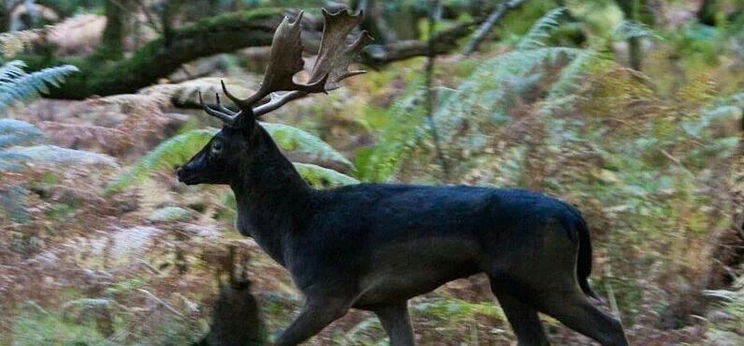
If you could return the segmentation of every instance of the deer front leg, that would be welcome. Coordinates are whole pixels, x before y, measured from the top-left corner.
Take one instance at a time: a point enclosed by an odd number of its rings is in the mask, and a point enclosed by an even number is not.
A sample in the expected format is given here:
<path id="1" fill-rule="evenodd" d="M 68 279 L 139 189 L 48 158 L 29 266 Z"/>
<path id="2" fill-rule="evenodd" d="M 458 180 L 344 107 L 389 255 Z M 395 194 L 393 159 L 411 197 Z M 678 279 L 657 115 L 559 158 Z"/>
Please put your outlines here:
<path id="1" fill-rule="evenodd" d="M 293 322 L 279 337 L 275 345 L 278 346 L 292 346 L 297 345 L 322 331 L 322 329 L 337 319 L 345 315 L 350 306 L 349 300 L 330 297 L 308 297 L 308 298 L 299 315 Z"/>

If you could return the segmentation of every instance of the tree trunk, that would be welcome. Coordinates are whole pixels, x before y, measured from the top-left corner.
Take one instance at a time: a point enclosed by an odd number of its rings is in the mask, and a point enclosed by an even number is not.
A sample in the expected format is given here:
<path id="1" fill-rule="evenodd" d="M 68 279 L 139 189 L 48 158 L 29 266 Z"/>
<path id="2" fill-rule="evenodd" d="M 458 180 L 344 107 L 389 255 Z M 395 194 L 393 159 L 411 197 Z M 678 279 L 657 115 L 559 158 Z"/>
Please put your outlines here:
<path id="1" fill-rule="evenodd" d="M 394 42 L 398 40 L 396 33 L 385 21 L 383 10 L 380 3 L 373 0 L 356 0 L 352 2 L 352 8 L 364 11 L 365 16 L 361 26 L 370 33 L 371 36 L 385 43 Z"/>
<path id="2" fill-rule="evenodd" d="M 94 54 L 99 60 L 118 60 L 123 57 L 124 49 L 124 41 L 126 37 L 132 12 L 132 0 L 120 0 L 116 1 L 106 1 L 105 9 L 106 23 L 99 48 Z"/>
<path id="3" fill-rule="evenodd" d="M 623 12 L 626 19 L 638 23 L 642 23 L 641 12 L 647 11 L 646 0 L 616 0 L 617 4 Z M 643 56 L 641 44 L 641 38 L 637 37 L 631 37 L 627 40 L 629 52 L 629 64 L 632 69 L 639 71 L 641 70 Z"/>
<path id="4" fill-rule="evenodd" d="M 717 21 L 716 17 L 719 10 L 719 5 L 717 0 L 703 0 L 697 13 L 697 17 L 700 23 L 706 25 L 715 26 Z"/>
<path id="5" fill-rule="evenodd" d="M 0 32 L 8 32 L 10 25 L 10 10 L 7 6 L 6 2 L 1 0 L 0 5 Z"/>

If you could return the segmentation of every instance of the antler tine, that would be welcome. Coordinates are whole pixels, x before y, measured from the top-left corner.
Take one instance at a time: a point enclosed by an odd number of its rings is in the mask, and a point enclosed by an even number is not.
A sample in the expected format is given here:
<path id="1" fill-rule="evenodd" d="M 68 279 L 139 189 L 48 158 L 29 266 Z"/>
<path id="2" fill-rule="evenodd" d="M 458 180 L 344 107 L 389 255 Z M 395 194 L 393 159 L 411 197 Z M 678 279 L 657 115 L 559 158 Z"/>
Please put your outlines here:
<path id="1" fill-rule="evenodd" d="M 314 85 L 323 85 L 324 92 L 338 88 L 341 80 L 367 72 L 365 71 L 348 71 L 348 67 L 363 47 L 373 39 L 366 31 L 362 31 L 351 45 L 346 45 L 346 39 L 349 34 L 363 20 L 363 11 L 353 14 L 346 10 L 331 14 L 323 8 L 322 12 L 325 19 L 325 23 L 318 56 L 313 67 L 309 81 Z M 299 90 L 286 93 L 277 97 L 272 96 L 271 101 L 254 109 L 254 114 L 258 116 L 272 111 L 293 100 L 306 96 L 308 92 Z"/>
<path id="2" fill-rule="evenodd" d="M 237 112 L 234 112 L 221 105 L 220 99 L 218 94 L 216 94 L 217 103 L 216 105 L 220 109 L 215 109 L 205 104 L 202 95 L 201 91 L 199 91 L 198 94 L 200 104 L 203 108 L 207 114 L 216 117 L 224 122 L 228 125 L 233 125 L 237 116 L 241 113 Z"/>
<path id="3" fill-rule="evenodd" d="M 215 105 L 218 109 L 220 111 L 227 114 L 231 114 L 236 116 L 240 112 L 236 112 L 222 105 L 219 93 L 215 93 L 216 99 L 216 103 Z"/>
<path id="4" fill-rule="evenodd" d="M 242 109 L 246 108 L 251 106 L 247 104 L 245 104 L 245 100 L 243 100 L 234 95 L 230 92 L 228 90 L 224 82 L 224 80 L 220 80 L 222 89 L 224 93 L 231 101 L 237 105 Z"/>

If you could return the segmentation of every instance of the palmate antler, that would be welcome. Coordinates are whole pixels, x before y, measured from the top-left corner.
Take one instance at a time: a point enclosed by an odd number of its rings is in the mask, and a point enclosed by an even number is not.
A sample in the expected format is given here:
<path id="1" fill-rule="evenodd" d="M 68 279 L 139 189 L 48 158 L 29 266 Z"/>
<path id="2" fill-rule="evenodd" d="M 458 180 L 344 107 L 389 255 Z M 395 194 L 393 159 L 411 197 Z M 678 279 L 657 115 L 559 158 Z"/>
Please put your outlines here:
<path id="1" fill-rule="evenodd" d="M 292 23 L 286 16 L 278 27 L 273 37 L 270 58 L 261 86 L 256 93 L 245 99 L 241 99 L 230 93 L 223 82 L 222 87 L 226 95 L 240 108 L 241 112 L 234 112 L 221 105 L 219 97 L 215 106 L 205 106 L 200 94 L 200 102 L 207 113 L 220 119 L 229 125 L 233 124 L 243 110 L 251 110 L 256 117 L 272 111 L 291 101 L 313 93 L 325 92 L 338 88 L 340 80 L 366 72 L 364 71 L 348 71 L 349 65 L 360 51 L 372 38 L 364 31 L 349 45 L 345 44 L 347 36 L 363 19 L 362 13 L 352 14 L 345 10 L 332 14 L 323 9 L 322 11 L 325 21 L 322 37 L 317 59 L 314 64 L 308 84 L 294 83 L 293 76 L 303 69 L 302 46 L 300 42 L 302 11 Z M 259 106 L 253 107 L 270 94 L 270 101 Z M 287 93 L 278 94 L 281 90 Z"/>

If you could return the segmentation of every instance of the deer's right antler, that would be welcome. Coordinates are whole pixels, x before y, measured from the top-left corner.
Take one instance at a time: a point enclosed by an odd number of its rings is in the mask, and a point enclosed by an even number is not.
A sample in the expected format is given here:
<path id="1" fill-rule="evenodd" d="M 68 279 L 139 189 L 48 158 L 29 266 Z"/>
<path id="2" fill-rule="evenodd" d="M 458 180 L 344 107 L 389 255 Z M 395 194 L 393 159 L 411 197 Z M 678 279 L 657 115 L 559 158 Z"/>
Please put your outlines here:
<path id="1" fill-rule="evenodd" d="M 273 92 L 282 91 L 299 91 L 310 93 L 325 92 L 324 85 L 324 77 L 309 84 L 294 83 L 293 76 L 303 69 L 304 63 L 302 58 L 301 31 L 301 21 L 304 14 L 301 10 L 295 20 L 291 23 L 286 16 L 276 30 L 273 38 L 270 53 L 270 60 L 266 70 L 262 84 L 257 92 L 246 99 L 239 99 L 224 88 L 227 96 L 242 109 L 251 108 L 255 104 Z"/>
<path id="2" fill-rule="evenodd" d="M 365 71 L 348 71 L 349 65 L 359 53 L 362 48 L 373 39 L 363 30 L 350 46 L 346 44 L 346 38 L 353 28 L 360 24 L 363 19 L 363 11 L 353 15 L 347 10 L 341 10 L 333 15 L 324 9 L 322 11 L 325 21 L 319 52 L 311 73 L 309 82 L 315 85 L 320 83 L 323 87 L 323 92 L 338 88 L 340 81 L 346 78 L 367 72 Z M 269 102 L 254 109 L 254 114 L 258 116 L 268 113 L 295 99 L 306 96 L 309 92 L 304 90 L 296 90 L 280 95 L 273 95 Z"/>
<path id="3" fill-rule="evenodd" d="M 291 101 L 305 96 L 311 93 L 319 93 L 338 88 L 340 80 L 366 72 L 364 71 L 349 71 L 348 67 L 359 52 L 372 38 L 364 30 L 350 45 L 346 44 L 347 35 L 363 20 L 362 12 L 352 14 L 345 10 L 332 14 L 322 9 L 325 22 L 319 52 L 307 84 L 296 83 L 293 79 L 294 75 L 303 69 L 304 63 L 302 58 L 301 29 L 302 11 L 292 23 L 286 16 L 277 29 L 272 40 L 269 66 L 268 64 L 262 84 L 256 93 L 245 99 L 241 99 L 229 92 L 222 82 L 222 87 L 225 94 L 240 108 L 241 112 L 234 112 L 221 105 L 217 97 L 217 105 L 205 106 L 199 94 L 201 104 L 207 113 L 220 119 L 229 125 L 233 125 L 242 111 L 251 110 L 256 117 L 272 111 Z M 270 101 L 255 108 L 253 107 L 267 96 L 271 96 Z M 277 94 L 281 91 L 288 91 L 283 94 Z"/>

